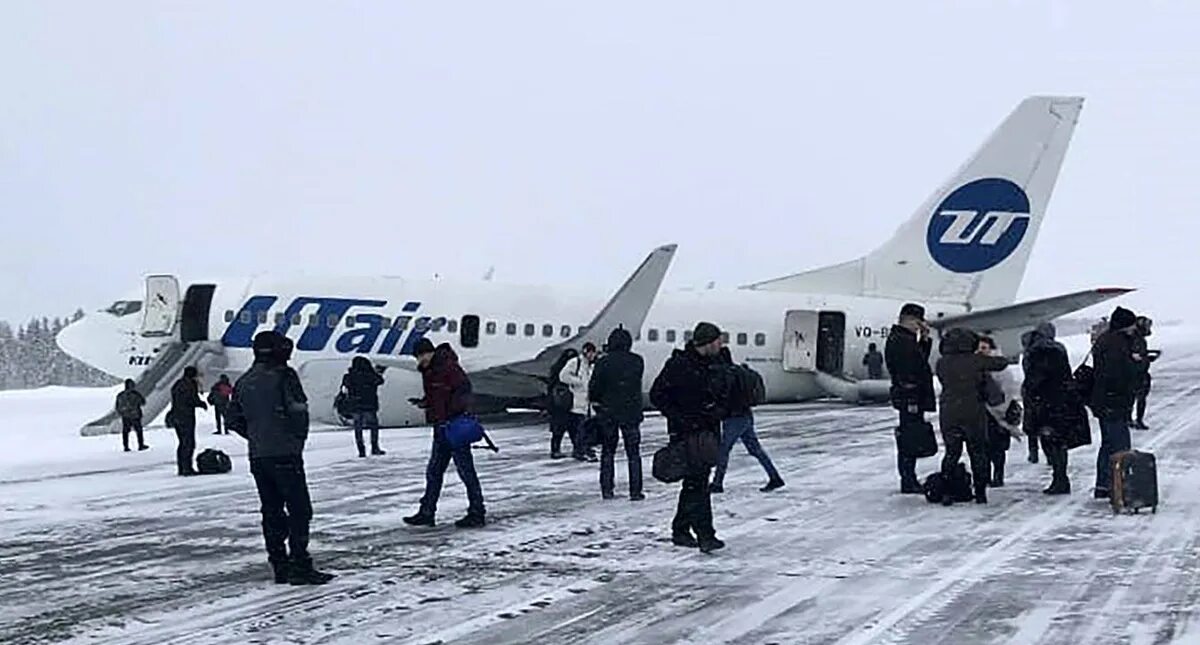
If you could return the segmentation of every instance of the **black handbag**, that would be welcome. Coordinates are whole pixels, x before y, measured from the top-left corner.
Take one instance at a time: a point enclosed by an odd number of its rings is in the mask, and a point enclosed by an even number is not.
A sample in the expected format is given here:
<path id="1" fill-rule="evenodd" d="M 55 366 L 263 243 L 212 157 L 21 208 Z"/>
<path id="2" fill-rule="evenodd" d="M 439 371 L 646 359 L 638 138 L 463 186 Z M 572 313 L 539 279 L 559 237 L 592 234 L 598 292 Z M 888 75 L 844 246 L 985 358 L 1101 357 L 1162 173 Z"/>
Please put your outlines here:
<path id="1" fill-rule="evenodd" d="M 898 450 L 901 456 L 909 458 L 926 458 L 934 456 L 938 453 L 938 445 L 932 424 L 927 421 L 909 421 L 898 426 L 895 430 L 895 434 Z"/>
<path id="2" fill-rule="evenodd" d="M 682 441 L 672 441 L 654 453 L 652 464 L 652 474 L 654 478 L 664 483 L 673 483 L 681 481 L 687 473 L 687 449 Z"/>

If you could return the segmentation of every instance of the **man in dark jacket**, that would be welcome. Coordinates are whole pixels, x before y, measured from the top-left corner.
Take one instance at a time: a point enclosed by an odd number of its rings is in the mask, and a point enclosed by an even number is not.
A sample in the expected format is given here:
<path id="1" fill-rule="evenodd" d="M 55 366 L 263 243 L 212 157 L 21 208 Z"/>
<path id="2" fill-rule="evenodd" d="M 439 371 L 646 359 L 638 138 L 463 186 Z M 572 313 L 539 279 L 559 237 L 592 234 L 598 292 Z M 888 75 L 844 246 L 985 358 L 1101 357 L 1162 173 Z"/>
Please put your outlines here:
<path id="1" fill-rule="evenodd" d="M 879 352 L 876 343 L 870 343 L 867 352 L 863 358 L 863 364 L 867 369 L 868 379 L 875 380 L 882 380 L 884 377 L 884 369 L 885 359 L 883 354 Z"/>
<path id="2" fill-rule="evenodd" d="M 253 342 L 254 364 L 238 381 L 228 410 L 227 427 L 247 439 L 250 467 L 260 498 L 264 541 L 276 584 L 316 585 L 328 583 L 335 576 L 315 570 L 308 550 L 309 527 L 313 512 L 306 480 L 303 458 L 309 423 L 307 399 L 297 373 L 286 364 L 288 349 L 281 334 L 271 331 L 258 333 Z"/>
<path id="3" fill-rule="evenodd" d="M 940 402 L 940 423 L 945 451 L 941 469 L 944 480 L 949 480 L 962 455 L 964 441 L 970 458 L 976 504 L 987 503 L 986 490 L 991 477 L 987 446 L 988 414 L 983 396 L 989 372 L 998 372 L 1007 368 L 1009 360 L 1003 357 L 986 355 L 982 350 L 978 335 L 966 329 L 956 328 L 944 333 L 940 347 L 941 357 L 938 361 L 936 371 L 942 386 Z M 952 503 L 952 496 L 946 496 L 943 503 Z"/>
<path id="4" fill-rule="evenodd" d="M 190 476 L 198 474 L 193 465 L 196 445 L 195 432 L 196 422 L 195 409 L 207 409 L 207 405 L 200 397 L 199 373 L 196 367 L 187 365 L 182 376 L 173 386 L 171 392 L 172 405 L 169 415 L 178 440 L 177 455 L 177 474 L 181 476 Z"/>
<path id="5" fill-rule="evenodd" d="M 1049 495 L 1069 494 L 1071 489 L 1067 472 L 1069 433 L 1080 431 L 1088 432 L 1086 415 L 1073 412 L 1080 404 L 1074 390 L 1074 383 L 1067 352 L 1064 346 L 1055 340 L 1056 330 L 1053 324 L 1045 322 L 1028 335 L 1023 362 L 1024 373 L 1023 394 L 1027 411 L 1025 431 L 1030 441 L 1039 440 L 1053 471 L 1051 485 L 1042 492 Z"/>
<path id="6" fill-rule="evenodd" d="M 1026 405 L 1023 410 L 1023 417 L 1022 424 L 1027 433 L 1028 463 L 1039 464 L 1039 450 L 1040 438 L 1036 432 L 1030 433 L 1028 429 L 1035 427 L 1032 415 L 1033 411 L 1030 406 Z M 1028 362 L 1030 354 L 1030 347 L 1035 337 L 1035 331 L 1031 330 L 1022 334 L 1020 338 L 1022 349 L 1021 367 L 1026 376 L 1030 369 Z M 1030 397 L 1028 377 L 1022 383 L 1021 391 L 1022 399 L 1027 401 Z"/>
<path id="7" fill-rule="evenodd" d="M 427 422 L 433 426 L 433 439 L 431 453 L 426 472 L 426 490 L 420 502 L 420 509 L 415 515 L 403 518 L 405 523 L 415 526 L 434 526 L 437 506 L 443 484 L 445 472 L 452 460 L 467 491 L 469 506 L 467 515 L 454 524 L 459 528 L 476 528 L 485 526 L 485 506 L 481 487 L 475 468 L 470 445 L 453 448 L 446 437 L 446 426 L 451 419 L 469 412 L 472 390 L 469 378 L 459 365 L 457 356 L 450 345 L 445 343 L 435 348 L 431 341 L 423 337 L 414 348 L 423 380 L 425 398 L 412 401 L 425 410 Z"/>
<path id="8" fill-rule="evenodd" d="M 628 465 L 630 500 L 638 501 L 644 500 L 640 448 L 640 425 L 643 420 L 642 384 L 644 368 L 643 358 L 631 351 L 633 342 L 632 335 L 620 327 L 610 333 L 605 352 L 594 365 L 588 385 L 588 399 L 593 405 L 601 435 L 600 484 L 603 499 L 614 498 L 615 456 L 618 440 L 623 440 Z"/>
<path id="9" fill-rule="evenodd" d="M 227 413 L 227 409 L 230 403 L 233 388 L 227 375 L 221 374 L 217 381 L 210 390 L 208 397 L 208 403 L 213 406 L 216 429 L 215 434 L 222 434 L 222 422 Z M 223 434 L 229 434 L 229 430 L 225 430 Z"/>
<path id="10" fill-rule="evenodd" d="M 342 390 L 349 398 L 354 417 L 354 434 L 359 458 L 366 458 L 366 452 L 363 434 L 364 427 L 370 429 L 371 455 L 380 456 L 386 454 L 379 446 L 379 427 L 378 416 L 379 404 L 378 389 L 385 382 L 379 369 L 375 368 L 366 357 L 356 356 L 352 361 L 350 369 L 344 376 L 342 382 Z"/>
<path id="11" fill-rule="evenodd" d="M 899 411 L 899 425 L 896 430 L 897 462 L 901 483 L 901 492 L 905 494 L 921 494 L 923 490 L 915 472 L 917 458 L 904 453 L 902 435 L 910 429 L 920 427 L 925 423 L 923 414 L 936 411 L 936 406 L 932 372 L 929 360 L 932 347 L 928 326 L 925 321 L 925 309 L 919 305 L 911 303 L 902 306 L 897 324 L 892 327 L 885 346 L 885 360 L 892 382 L 890 397 L 893 407 Z"/>
<path id="12" fill-rule="evenodd" d="M 1110 318 L 1109 329 L 1099 336 L 1093 348 L 1095 378 L 1091 401 L 1093 412 L 1099 421 L 1101 430 L 1101 444 L 1098 451 L 1096 481 L 1094 495 L 1096 499 L 1109 499 L 1112 474 L 1110 459 L 1114 453 L 1131 449 L 1129 423 L 1139 371 L 1139 363 L 1147 357 L 1135 353 L 1134 342 L 1136 314 L 1118 306 Z"/>
<path id="13" fill-rule="evenodd" d="M 1141 356 L 1143 360 L 1137 361 L 1137 375 L 1135 389 L 1135 400 L 1136 416 L 1132 424 L 1133 429 L 1148 430 L 1149 428 L 1145 423 L 1145 417 L 1148 395 L 1151 389 L 1152 381 L 1150 371 L 1151 363 L 1158 358 L 1158 352 L 1148 349 L 1147 338 L 1152 335 L 1152 321 L 1147 317 L 1138 315 L 1133 338 L 1133 349 L 1135 354 Z"/>
<path id="14" fill-rule="evenodd" d="M 744 445 L 748 453 L 757 459 L 769 478 L 768 483 L 759 490 L 764 493 L 782 488 L 785 484 L 759 440 L 755 431 L 752 407 L 755 403 L 752 379 L 762 379 L 747 366 L 735 364 L 728 347 L 722 347 L 714 368 L 722 371 L 729 384 L 728 417 L 723 420 L 721 449 L 710 489 L 711 493 L 723 493 L 723 483 L 731 450 L 740 441 Z"/>
<path id="15" fill-rule="evenodd" d="M 142 419 L 143 415 L 142 408 L 145 403 L 144 397 L 137 391 L 135 382 L 131 379 L 127 379 L 124 383 L 124 390 L 116 396 L 115 408 L 122 420 L 122 436 L 124 451 L 130 453 L 129 438 L 131 431 L 136 433 L 139 451 L 147 450 L 148 446 L 144 443 L 144 437 Z"/>
<path id="16" fill-rule="evenodd" d="M 721 377 L 722 371 L 712 369 L 722 346 L 722 334 L 717 326 L 703 321 L 695 327 L 693 336 L 684 349 L 675 351 L 653 383 L 650 394 L 651 402 L 666 417 L 670 443 L 681 443 L 687 458 L 687 471 L 683 481 L 673 525 L 672 540 L 675 545 L 700 549 L 706 553 L 725 547 L 724 543 L 716 537 L 712 514 L 709 475 L 719 456 L 720 430 L 721 421 L 727 417 L 727 397 L 728 385 Z"/>

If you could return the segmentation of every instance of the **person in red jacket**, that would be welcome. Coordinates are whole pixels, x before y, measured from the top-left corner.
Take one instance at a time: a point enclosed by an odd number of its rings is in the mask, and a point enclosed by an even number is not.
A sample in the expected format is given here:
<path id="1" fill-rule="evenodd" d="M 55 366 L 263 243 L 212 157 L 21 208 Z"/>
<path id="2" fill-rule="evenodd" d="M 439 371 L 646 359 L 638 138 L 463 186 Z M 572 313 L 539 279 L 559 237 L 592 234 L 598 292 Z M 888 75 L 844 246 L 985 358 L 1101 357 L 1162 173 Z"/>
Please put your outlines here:
<path id="1" fill-rule="evenodd" d="M 459 528 L 477 528 L 485 526 L 485 509 L 482 491 L 474 465 L 470 445 L 453 448 L 446 437 L 446 426 L 451 419 L 469 412 L 472 392 L 470 380 L 459 364 L 457 356 L 449 344 L 443 344 L 435 348 L 430 340 L 423 338 L 414 347 L 423 381 L 424 398 L 411 401 L 425 410 L 427 422 L 434 427 L 431 453 L 426 472 L 426 488 L 417 514 L 403 518 L 405 523 L 415 526 L 434 526 L 437 504 L 441 491 L 445 472 L 452 460 L 467 491 L 469 506 L 467 515 L 454 524 Z"/>

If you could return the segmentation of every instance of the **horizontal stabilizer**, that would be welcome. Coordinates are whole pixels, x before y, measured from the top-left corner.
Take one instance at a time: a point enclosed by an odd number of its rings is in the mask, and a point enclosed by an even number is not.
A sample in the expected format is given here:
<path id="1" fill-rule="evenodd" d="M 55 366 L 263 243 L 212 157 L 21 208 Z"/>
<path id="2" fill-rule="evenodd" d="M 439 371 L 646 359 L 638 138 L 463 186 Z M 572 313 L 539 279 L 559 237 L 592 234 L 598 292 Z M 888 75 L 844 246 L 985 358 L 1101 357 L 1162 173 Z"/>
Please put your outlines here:
<path id="1" fill-rule="evenodd" d="M 1008 330 L 1031 328 L 1042 322 L 1048 321 L 1117 297 L 1130 293 L 1134 289 L 1118 288 L 1104 288 L 1084 291 L 954 316 L 945 317 L 931 322 L 932 326 L 940 330 L 961 327 L 981 332 L 991 333 Z"/>

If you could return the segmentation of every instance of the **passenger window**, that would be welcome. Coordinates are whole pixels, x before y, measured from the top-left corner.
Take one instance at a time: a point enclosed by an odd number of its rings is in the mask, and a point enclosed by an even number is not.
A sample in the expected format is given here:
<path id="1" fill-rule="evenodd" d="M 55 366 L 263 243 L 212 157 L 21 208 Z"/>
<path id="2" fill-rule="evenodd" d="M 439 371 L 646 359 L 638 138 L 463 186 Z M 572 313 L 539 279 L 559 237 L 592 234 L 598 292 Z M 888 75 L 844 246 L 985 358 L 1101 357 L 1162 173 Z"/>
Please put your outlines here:
<path id="1" fill-rule="evenodd" d="M 517 334 L 517 325 L 514 323 L 506 323 L 506 335 L 513 336 Z"/>
<path id="2" fill-rule="evenodd" d="M 724 331 L 721 335 L 722 342 L 727 345 L 730 341 L 730 337 L 729 333 L 725 332 Z"/>
<path id="3" fill-rule="evenodd" d="M 433 320 L 430 326 L 430 330 L 434 332 L 440 332 L 446 324 L 447 320 L 443 317 L 440 317 L 434 320 Z"/>
<path id="4" fill-rule="evenodd" d="M 666 342 L 671 343 L 675 343 L 677 338 L 677 334 L 675 330 L 667 330 L 665 336 Z"/>
<path id="5" fill-rule="evenodd" d="M 447 331 L 450 333 L 457 333 L 459 325 L 458 320 L 452 319 L 447 322 Z"/>
<path id="6" fill-rule="evenodd" d="M 258 324 L 266 324 L 268 319 L 268 312 L 264 311 L 259 311 L 257 316 L 257 320 Z"/>
<path id="7" fill-rule="evenodd" d="M 328 328 L 332 329 L 336 329 L 339 321 L 339 316 L 336 314 L 328 314 L 326 323 Z"/>
<path id="8" fill-rule="evenodd" d="M 689 330 L 684 332 L 684 340 L 685 342 L 689 342 L 691 341 L 693 336 L 693 332 Z"/>
<path id="9" fill-rule="evenodd" d="M 398 330 L 402 331 L 407 329 L 409 324 L 412 320 L 412 316 L 402 316 L 397 318 L 395 322 L 395 326 Z"/>
<path id="10" fill-rule="evenodd" d="M 250 324 L 252 321 L 252 315 L 250 311 L 244 310 L 238 315 L 239 323 L 244 324 Z"/>
<path id="11" fill-rule="evenodd" d="M 234 312 L 231 310 L 227 310 L 224 315 L 224 320 L 226 323 L 230 323 L 234 320 L 235 316 Z"/>
<path id="12" fill-rule="evenodd" d="M 354 326 L 356 322 L 356 316 L 352 315 L 348 315 L 345 320 L 347 329 Z"/>
<path id="13" fill-rule="evenodd" d="M 389 317 L 383 317 L 380 319 L 380 323 L 381 328 L 386 329 L 391 327 L 392 321 Z"/>
<path id="14" fill-rule="evenodd" d="M 659 339 L 659 331 L 656 329 L 650 329 L 647 334 L 647 338 L 649 342 L 657 342 Z"/>
<path id="15" fill-rule="evenodd" d="M 531 324 L 526 324 L 524 330 L 524 335 L 528 337 L 534 336 L 536 331 L 535 325 Z"/>
<path id="16" fill-rule="evenodd" d="M 494 321 L 488 321 L 485 326 L 485 331 L 487 335 L 495 335 L 497 330 L 497 323 Z"/>
<path id="17" fill-rule="evenodd" d="M 308 321 L 308 328 L 316 328 L 320 326 L 318 314 L 310 314 Z"/>
<path id="18" fill-rule="evenodd" d="M 766 333 L 757 333 L 754 340 L 756 346 L 766 346 Z"/>
<path id="19" fill-rule="evenodd" d="M 748 341 L 748 335 L 745 333 L 738 333 L 736 339 L 737 345 L 743 346 L 747 345 Z"/>
<path id="20" fill-rule="evenodd" d="M 587 332 L 588 328 L 587 326 L 580 326 L 578 329 L 578 334 L 581 335 L 585 334 Z"/>
<path id="21" fill-rule="evenodd" d="M 553 337 L 554 333 L 554 326 L 549 324 L 543 325 L 542 334 L 545 337 Z"/>
<path id="22" fill-rule="evenodd" d="M 297 326 L 301 325 L 303 319 L 301 314 L 297 313 L 292 316 L 291 324 L 294 326 Z"/>
<path id="23" fill-rule="evenodd" d="M 571 326 L 567 325 L 563 325 L 560 334 L 562 338 L 570 338 L 571 334 Z"/>
<path id="24" fill-rule="evenodd" d="M 479 336 L 480 320 L 478 316 L 472 315 L 462 316 L 460 343 L 463 348 L 473 348 L 478 346 L 479 342 Z"/>

